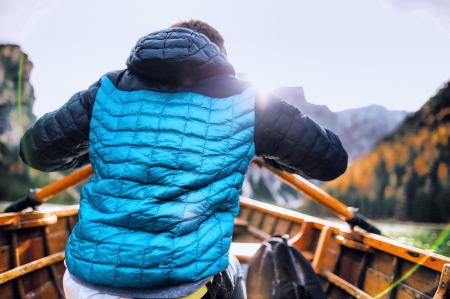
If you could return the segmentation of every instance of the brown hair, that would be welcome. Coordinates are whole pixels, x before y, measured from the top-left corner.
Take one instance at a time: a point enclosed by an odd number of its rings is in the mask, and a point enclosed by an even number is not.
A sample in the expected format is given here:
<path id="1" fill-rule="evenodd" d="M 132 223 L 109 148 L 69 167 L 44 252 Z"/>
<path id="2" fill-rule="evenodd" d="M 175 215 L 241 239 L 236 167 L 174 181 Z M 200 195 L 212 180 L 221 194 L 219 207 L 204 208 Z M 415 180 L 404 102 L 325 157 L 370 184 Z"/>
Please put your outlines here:
<path id="1" fill-rule="evenodd" d="M 213 27 L 207 23 L 202 21 L 196 20 L 191 20 L 187 21 L 181 21 L 174 24 L 170 26 L 172 28 L 177 27 L 186 28 L 203 34 L 208 37 L 210 41 L 217 45 L 221 51 L 225 54 L 226 54 L 226 50 L 224 44 L 224 40 L 221 34 Z"/>

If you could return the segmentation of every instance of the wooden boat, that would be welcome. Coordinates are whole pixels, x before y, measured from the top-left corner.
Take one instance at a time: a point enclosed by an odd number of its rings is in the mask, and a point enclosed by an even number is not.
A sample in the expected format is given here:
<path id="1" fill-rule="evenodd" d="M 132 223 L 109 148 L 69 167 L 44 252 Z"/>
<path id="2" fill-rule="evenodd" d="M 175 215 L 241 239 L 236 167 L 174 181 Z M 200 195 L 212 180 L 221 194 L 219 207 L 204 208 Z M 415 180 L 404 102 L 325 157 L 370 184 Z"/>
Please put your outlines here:
<path id="1" fill-rule="evenodd" d="M 314 269 L 321 279 L 323 287 L 328 298 L 430 298 L 439 299 L 450 298 L 450 258 L 406 245 L 384 236 L 353 229 L 348 225 L 331 222 L 279 207 L 247 198 L 241 198 L 240 212 L 235 222 L 231 252 L 244 264 L 249 262 L 252 256 L 262 243 L 272 235 L 286 235 L 290 237 L 290 243 L 302 252 L 305 257 L 310 260 Z M 0 299 L 21 298 L 41 298 L 50 299 L 63 297 L 62 278 L 65 269 L 64 262 L 64 249 L 70 233 L 77 221 L 78 206 L 70 206 L 51 211 L 38 211 L 0 214 Z M 42 198 L 49 198 L 69 185 L 80 182 L 91 174 L 91 169 L 87 167 L 67 177 L 69 184 L 58 182 L 43 188 L 31 202 L 43 202 Z M 285 173 L 280 173 L 284 178 L 325 204 L 339 214 L 353 216 L 343 204 L 332 207 L 326 200 L 327 194 L 304 185 Z M 15 205 L 23 209 L 24 202 Z"/>
<path id="2" fill-rule="evenodd" d="M 240 213 L 236 220 L 231 253 L 236 255 L 242 263 L 247 263 L 260 244 L 271 235 L 289 235 L 294 246 L 299 249 L 312 263 L 313 267 L 320 276 L 328 298 L 450 298 L 450 258 L 408 246 L 391 239 L 373 234 L 351 231 L 348 227 L 254 200 L 242 198 Z M 18 298 L 63 298 L 62 277 L 65 268 L 63 262 L 65 244 L 77 220 L 78 208 L 73 206 L 47 212 L 4 213 L 0 215 L 0 295 L 1 299 Z"/>
<path id="3" fill-rule="evenodd" d="M 62 277 L 65 270 L 64 262 L 64 248 L 70 234 L 77 221 L 78 213 L 78 206 L 73 206 L 50 212 L 38 212 L 8 213 L 0 214 L 0 298 L 4 299 L 15 298 L 40 298 L 44 299 L 63 298 Z"/>

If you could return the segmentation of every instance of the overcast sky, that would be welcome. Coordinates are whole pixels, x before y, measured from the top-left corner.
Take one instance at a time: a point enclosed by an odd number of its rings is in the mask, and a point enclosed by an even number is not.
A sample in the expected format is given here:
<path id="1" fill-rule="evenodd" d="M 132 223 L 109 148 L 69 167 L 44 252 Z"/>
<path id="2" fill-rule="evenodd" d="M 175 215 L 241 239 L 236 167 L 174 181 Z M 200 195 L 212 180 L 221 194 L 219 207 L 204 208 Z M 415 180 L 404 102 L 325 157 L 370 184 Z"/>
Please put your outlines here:
<path id="1" fill-rule="evenodd" d="M 166 27 L 175 21 L 195 18 L 207 21 L 218 29 L 225 37 L 229 58 L 238 72 L 245 72 L 260 88 L 267 89 L 278 85 L 303 86 L 308 100 L 314 103 L 325 104 L 335 111 L 376 103 L 392 109 L 416 110 L 446 81 L 450 79 L 450 0 L 330 0 L 298 1 L 229 0 L 217 1 L 206 0 L 124 1 L 100 0 L 70 1 L 0 0 L 0 41 L 18 42 L 29 55 L 35 66 L 32 75 L 37 101 L 34 109 L 39 115 L 60 107 L 74 92 L 86 88 L 106 72 L 123 68 L 130 50 L 138 38 L 146 34 Z"/>

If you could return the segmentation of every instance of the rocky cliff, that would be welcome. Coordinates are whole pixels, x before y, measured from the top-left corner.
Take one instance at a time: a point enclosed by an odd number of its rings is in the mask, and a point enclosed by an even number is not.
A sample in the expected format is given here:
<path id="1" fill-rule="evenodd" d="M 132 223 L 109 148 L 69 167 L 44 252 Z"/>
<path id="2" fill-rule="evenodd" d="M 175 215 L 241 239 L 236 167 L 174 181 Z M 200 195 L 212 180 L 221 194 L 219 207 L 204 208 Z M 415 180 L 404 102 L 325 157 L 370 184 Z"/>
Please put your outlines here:
<path id="1" fill-rule="evenodd" d="M 32 110 L 35 98 L 32 86 L 29 81 L 31 71 L 33 66 L 27 55 L 21 51 L 20 47 L 15 45 L 0 45 L 0 200 L 13 200 L 24 194 L 30 185 L 30 181 L 28 170 L 20 160 L 18 154 L 18 146 L 20 138 L 24 129 L 28 128 L 35 119 Z"/>
<path id="2" fill-rule="evenodd" d="M 389 110 L 381 106 L 375 105 L 335 112 L 331 111 L 327 106 L 309 103 L 306 99 L 302 87 L 283 87 L 275 90 L 274 93 L 299 109 L 323 126 L 329 128 L 338 134 L 344 146 L 349 154 L 350 163 L 368 152 L 378 140 L 396 128 L 407 115 L 408 113 L 404 111 L 395 111 Z M 301 206 L 303 202 L 301 194 L 300 194 L 289 187 L 280 183 L 278 179 L 266 172 L 262 172 L 257 169 L 250 169 L 243 190 L 243 195 L 271 202 L 275 201 L 277 204 L 294 208 Z"/>
<path id="3" fill-rule="evenodd" d="M 26 54 L 22 52 L 19 46 L 15 45 L 0 45 L 0 201 L 13 201 L 18 199 L 25 195 L 30 188 L 35 188 L 43 186 L 57 179 L 61 178 L 62 174 L 58 173 L 44 173 L 29 168 L 22 162 L 19 156 L 19 143 L 23 132 L 33 124 L 36 118 L 32 111 L 35 98 L 33 88 L 30 82 L 30 76 L 33 65 Z M 70 188 L 68 191 L 52 200 L 53 202 L 66 203 L 73 203 L 78 200 L 79 195 L 75 188 Z"/>
<path id="4" fill-rule="evenodd" d="M 444 222 L 450 220 L 450 177 L 449 173 L 450 161 L 450 81 L 418 111 L 410 116 L 393 132 L 381 140 L 371 152 L 354 162 L 345 175 L 335 181 L 324 185 L 328 191 L 344 200 L 349 204 L 360 208 L 365 215 L 373 217 L 394 218 L 405 220 L 436 222 Z"/>

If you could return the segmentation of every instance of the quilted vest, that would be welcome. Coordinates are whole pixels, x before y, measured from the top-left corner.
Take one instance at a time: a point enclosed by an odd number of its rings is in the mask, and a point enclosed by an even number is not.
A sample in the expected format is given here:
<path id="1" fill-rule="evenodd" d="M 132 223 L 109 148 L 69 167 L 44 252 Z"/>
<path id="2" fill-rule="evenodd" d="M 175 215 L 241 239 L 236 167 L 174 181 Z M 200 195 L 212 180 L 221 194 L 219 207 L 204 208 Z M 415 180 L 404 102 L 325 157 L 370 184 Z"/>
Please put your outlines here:
<path id="1" fill-rule="evenodd" d="M 164 93 L 146 90 L 124 91 L 117 89 L 107 77 L 103 77 L 95 100 L 90 127 L 90 160 L 94 170 L 92 178 L 81 190 L 79 220 L 66 246 L 66 263 L 70 273 L 80 279 L 93 283 L 118 287 L 154 287 L 175 285 L 200 280 L 224 270 L 228 265 L 228 255 L 235 217 L 239 208 L 239 194 L 248 165 L 254 155 L 253 131 L 254 127 L 254 92 L 250 89 L 226 98 L 214 98 L 191 92 Z"/>

